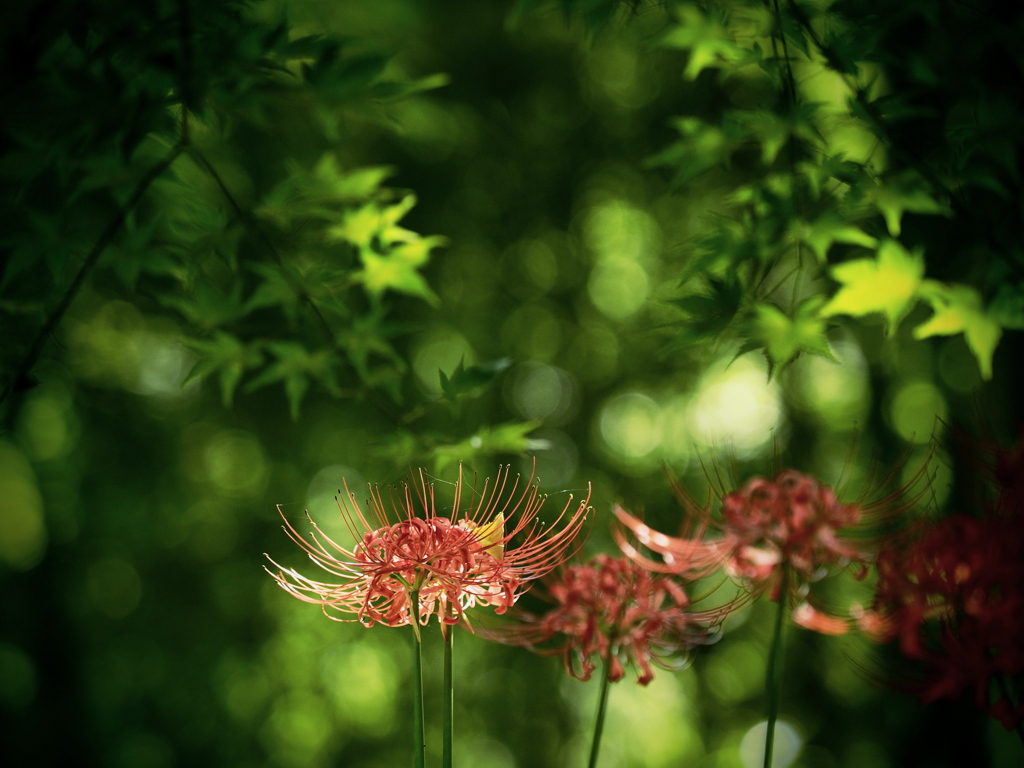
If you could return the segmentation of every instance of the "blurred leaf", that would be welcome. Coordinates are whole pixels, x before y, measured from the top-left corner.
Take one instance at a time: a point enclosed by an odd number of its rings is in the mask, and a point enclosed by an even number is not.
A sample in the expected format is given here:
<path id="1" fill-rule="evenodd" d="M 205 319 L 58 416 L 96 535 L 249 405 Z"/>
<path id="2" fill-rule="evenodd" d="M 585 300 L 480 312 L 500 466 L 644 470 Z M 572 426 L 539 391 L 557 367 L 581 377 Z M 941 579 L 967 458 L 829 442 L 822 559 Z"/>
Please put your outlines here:
<path id="1" fill-rule="evenodd" d="M 499 374 L 508 369 L 513 363 L 512 359 L 508 357 L 466 368 L 462 358 L 450 377 L 442 370 L 438 371 L 442 391 L 446 399 L 453 402 L 462 396 L 469 395 L 476 393 L 492 384 Z"/>
<path id="2" fill-rule="evenodd" d="M 728 32 L 722 22 L 721 17 L 716 15 L 717 7 L 711 13 L 706 13 L 698 6 L 687 3 L 678 7 L 676 11 L 680 24 L 669 31 L 662 40 L 662 44 L 667 47 L 678 48 L 689 51 L 689 60 L 683 74 L 687 78 L 693 80 L 706 68 L 727 66 L 756 60 L 756 55 L 752 50 L 739 46 Z"/>
<path id="3" fill-rule="evenodd" d="M 712 124 L 695 117 L 676 118 L 671 122 L 682 138 L 646 161 L 647 166 L 670 166 L 676 170 L 673 184 L 680 185 L 713 168 L 728 164 L 732 154 L 750 139 L 750 131 L 733 120 L 725 117 L 719 124 Z"/>
<path id="4" fill-rule="evenodd" d="M 217 373 L 223 402 L 226 409 L 231 407 L 234 393 L 245 371 L 259 367 L 264 360 L 258 344 L 245 344 L 238 338 L 228 333 L 217 331 L 211 339 L 186 341 L 187 345 L 199 355 L 199 359 L 185 378 L 183 386 L 194 379 Z"/>
<path id="5" fill-rule="evenodd" d="M 334 371 L 337 364 L 336 356 L 329 350 L 322 350 L 311 353 L 298 342 L 268 342 L 265 347 L 278 359 L 272 363 L 259 375 L 248 383 L 245 390 L 252 391 L 279 381 L 283 384 L 293 420 L 298 420 L 299 408 L 312 380 L 319 381 L 331 392 L 337 393 L 338 386 Z"/>
<path id="6" fill-rule="evenodd" d="M 175 309 L 190 322 L 204 329 L 213 329 L 232 322 L 245 316 L 249 311 L 242 299 L 242 287 L 240 283 L 233 283 L 225 294 L 206 279 L 199 279 L 190 293 L 182 295 L 162 294 L 158 298 L 163 305 Z"/>
<path id="7" fill-rule="evenodd" d="M 996 322 L 1003 328 L 1017 330 L 1024 330 L 1024 284 L 1011 284 L 1003 282 L 989 308 L 989 313 Z"/>
<path id="8" fill-rule="evenodd" d="M 933 317 L 914 328 L 914 338 L 921 339 L 937 335 L 953 335 L 962 332 L 968 345 L 978 362 L 982 378 L 987 381 L 992 378 L 992 356 L 1002 334 L 1002 329 L 999 324 L 985 308 L 980 295 L 976 289 L 962 285 L 946 285 L 929 279 L 921 285 L 920 294 L 931 306 L 934 311 Z"/>
<path id="9" fill-rule="evenodd" d="M 878 186 L 872 195 L 875 206 L 884 217 L 889 233 L 894 237 L 899 237 L 901 230 L 901 220 L 904 212 L 948 215 L 949 207 L 936 200 L 930 192 L 919 183 L 905 179 L 887 180 Z"/>
<path id="10" fill-rule="evenodd" d="M 872 248 L 877 247 L 878 241 L 859 228 L 845 221 L 835 212 L 827 212 L 812 222 L 794 221 L 791 235 L 794 240 L 806 243 L 821 263 L 826 262 L 829 249 L 836 242 Z"/>
<path id="11" fill-rule="evenodd" d="M 687 319 L 670 325 L 680 327 L 680 333 L 669 345 L 670 349 L 679 348 L 700 340 L 716 336 L 729 327 L 738 312 L 744 297 L 744 289 L 734 274 L 724 279 L 707 277 L 707 291 L 688 295 L 668 302 L 687 315 Z"/>
<path id="12" fill-rule="evenodd" d="M 496 426 L 485 426 L 469 437 L 457 443 L 437 446 L 432 451 L 436 470 L 440 472 L 447 467 L 463 461 L 471 461 L 474 457 L 501 454 L 513 454 L 518 455 L 547 448 L 546 441 L 527 438 L 528 434 L 542 425 L 538 420 L 525 422 L 514 422 Z"/>
<path id="13" fill-rule="evenodd" d="M 908 311 L 916 296 L 924 275 L 924 261 L 922 251 L 908 252 L 897 240 L 882 240 L 875 259 L 860 259 L 844 262 L 833 267 L 829 272 L 841 285 L 838 291 L 821 311 L 822 316 L 845 314 L 858 317 L 877 312 L 882 313 L 886 317 L 887 331 L 891 333 Z"/>
<path id="14" fill-rule="evenodd" d="M 383 180 L 393 173 L 391 168 L 384 166 L 369 166 L 344 172 L 333 153 L 325 153 L 311 170 L 306 171 L 293 161 L 288 165 L 288 176 L 267 195 L 256 210 L 257 215 L 270 220 L 283 227 L 287 227 L 296 219 L 317 218 L 332 222 L 339 220 L 345 206 L 363 204 L 378 193 Z"/>
<path id="15" fill-rule="evenodd" d="M 820 313 L 824 301 L 824 297 L 814 296 L 797 305 L 792 318 L 770 303 L 758 302 L 753 309 L 753 316 L 749 324 L 750 338 L 763 347 L 769 362 L 769 378 L 778 369 L 789 363 L 803 351 L 836 361 L 825 336 L 826 324 Z"/>
<path id="16" fill-rule="evenodd" d="M 790 139 L 801 139 L 813 145 L 825 142 L 815 124 L 815 117 L 820 105 L 816 103 L 805 103 L 797 106 L 791 114 L 783 115 L 764 109 L 731 112 L 732 119 L 744 126 L 750 134 L 762 144 L 762 161 L 767 165 L 774 163 L 780 151 Z"/>

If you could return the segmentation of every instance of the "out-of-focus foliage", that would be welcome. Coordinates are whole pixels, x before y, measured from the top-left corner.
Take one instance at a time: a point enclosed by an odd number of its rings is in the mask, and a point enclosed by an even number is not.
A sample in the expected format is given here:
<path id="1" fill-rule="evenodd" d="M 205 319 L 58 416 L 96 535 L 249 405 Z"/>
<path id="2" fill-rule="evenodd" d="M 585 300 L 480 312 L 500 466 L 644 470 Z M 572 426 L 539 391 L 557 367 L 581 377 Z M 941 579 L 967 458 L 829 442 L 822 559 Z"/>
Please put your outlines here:
<path id="1" fill-rule="evenodd" d="M 903 456 L 909 476 L 932 454 L 925 514 L 972 510 L 977 491 L 958 452 L 930 442 L 940 418 L 1005 441 L 1021 416 L 1015 369 L 1023 324 L 1021 8 L 995 0 L 707 2 L 330 0 L 10 0 L 0 11 L 0 569 L 0 761 L 14 765 L 397 766 L 409 760 L 411 633 L 336 624 L 277 590 L 261 568 L 262 552 L 295 566 L 273 504 L 301 527 L 305 507 L 341 540 L 345 529 L 329 522 L 342 477 L 360 497 L 366 481 L 388 483 L 423 464 L 445 484 L 461 461 L 469 472 L 535 454 L 542 488 L 559 500 L 594 483 L 595 524 L 585 553 L 611 551 L 610 508 L 618 500 L 667 532 L 681 516 L 663 473 L 665 464 L 699 496 L 709 472 L 739 482 L 783 463 L 817 475 L 854 500 Z M 861 637 L 831 639 L 790 633 L 782 715 L 802 766 L 1012 765 L 1020 749 L 967 702 L 922 706 L 869 680 L 883 660 Z M 749 736 L 760 722 L 770 607 L 759 603 L 732 620 L 721 643 L 697 653 L 691 669 L 613 691 L 602 755 L 609 766 L 750 765 Z M 457 763 L 485 767 L 582 765 L 597 689 L 562 676 L 558 663 L 460 634 L 456 662 Z M 840 603 L 869 598 L 865 584 L 835 584 Z M 441 673 L 427 662 L 427 702 L 439 691 Z M 427 633 L 426 659 L 436 658 L 440 640 Z M 428 743 L 439 740 L 428 705 Z"/>

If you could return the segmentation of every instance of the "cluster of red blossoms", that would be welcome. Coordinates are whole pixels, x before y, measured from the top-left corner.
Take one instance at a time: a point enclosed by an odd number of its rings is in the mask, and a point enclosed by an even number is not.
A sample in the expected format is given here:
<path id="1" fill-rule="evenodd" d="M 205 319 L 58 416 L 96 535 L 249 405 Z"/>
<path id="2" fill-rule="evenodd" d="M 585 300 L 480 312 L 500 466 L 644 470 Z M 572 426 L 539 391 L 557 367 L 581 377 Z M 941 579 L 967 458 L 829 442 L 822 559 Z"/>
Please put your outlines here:
<path id="1" fill-rule="evenodd" d="M 790 609 L 794 623 L 825 634 L 843 634 L 855 624 L 811 604 L 811 584 L 852 564 L 861 579 L 872 563 L 879 574 L 872 606 L 858 611 L 856 625 L 880 643 L 898 638 L 903 654 L 924 662 L 931 671 L 920 692 L 925 701 L 957 696 L 973 686 L 978 705 L 1011 729 L 1024 721 L 1024 704 L 1010 699 L 1006 681 L 1024 675 L 1024 494 L 1024 447 L 1011 452 L 998 454 L 992 474 L 1001 490 L 984 517 L 954 515 L 935 523 L 918 523 L 874 552 L 846 532 L 865 521 L 864 509 L 893 505 L 892 497 L 867 507 L 841 503 L 832 489 L 812 476 L 788 469 L 769 479 L 754 477 L 739 489 L 722 495 L 720 520 L 676 485 L 676 494 L 688 513 L 680 536 L 659 533 L 619 506 L 613 510 L 621 526 L 614 531 L 623 555 L 600 555 L 585 564 L 566 565 L 578 547 L 590 495 L 574 509 L 571 498 L 549 529 L 535 520 L 545 500 L 531 478 L 522 487 L 503 470 L 479 492 L 458 477 L 450 516 L 437 515 L 433 487 L 424 476 L 392 493 L 390 513 L 378 489 L 371 487 L 370 512 L 365 514 L 347 488 L 338 505 L 356 544 L 349 549 L 336 544 L 317 527 L 307 540 L 286 520 L 286 531 L 318 566 L 338 579 L 320 583 L 280 565 L 273 578 L 294 597 L 319 605 L 330 618 L 391 625 L 426 625 L 433 614 L 444 625 L 466 622 L 466 609 L 484 604 L 503 614 L 534 581 L 545 576 L 551 609 L 540 616 L 519 611 L 516 623 L 482 628 L 485 637 L 561 657 L 570 675 L 588 680 L 600 661 L 606 663 L 609 682 L 623 678 L 627 664 L 635 667 L 640 685 L 653 679 L 653 664 L 672 668 L 714 633 L 714 626 L 745 600 L 762 593 Z M 712 609 L 696 609 L 686 594 L 686 585 L 721 569 L 744 588 L 746 594 Z"/>
<path id="2" fill-rule="evenodd" d="M 493 484 L 488 478 L 478 494 L 476 487 L 466 485 L 460 471 L 450 516 L 437 515 L 433 488 L 422 470 L 417 481 L 392 490 L 390 512 L 377 487 L 370 487 L 369 515 L 364 512 L 347 486 L 338 506 L 355 544 L 351 549 L 334 542 L 310 519 L 314 531 L 307 539 L 285 518 L 285 531 L 320 568 L 338 578 L 333 582 L 314 581 L 271 560 L 278 570 L 270 572 L 281 587 L 300 600 L 320 605 L 326 616 L 339 621 L 359 621 L 368 627 L 379 621 L 389 626 L 426 625 L 433 614 L 445 626 L 465 620 L 465 610 L 478 604 L 493 606 L 499 614 L 507 610 L 530 583 L 549 572 L 568 557 L 587 515 L 589 495 L 574 510 L 572 498 L 549 528 L 535 519 L 546 500 L 531 477 L 521 489 L 518 476 L 510 485 L 508 467 L 500 470 Z"/>
<path id="3" fill-rule="evenodd" d="M 914 527 L 908 540 L 901 538 L 878 554 L 878 579 L 874 604 L 859 620 L 865 632 L 881 643 L 898 638 L 903 655 L 924 662 L 930 671 L 919 692 L 926 703 L 941 698 L 957 698 L 966 690 L 974 687 L 976 704 L 1012 729 L 1024 719 L 1024 704 L 1014 704 L 999 685 L 1024 672 L 1024 523 L 1019 516 L 992 514 L 980 519 L 957 514 L 936 522 Z M 992 701 L 991 693 L 994 687 L 998 692 Z M 937 633 L 928 632 L 937 623 Z"/>
<path id="4" fill-rule="evenodd" d="M 601 554 L 586 563 L 566 567 L 548 587 L 549 597 L 554 606 L 540 617 L 522 613 L 521 622 L 498 631 L 488 630 L 486 634 L 500 641 L 524 645 L 544 654 L 561 656 L 568 674 L 580 680 L 589 680 L 599 660 L 609 665 L 607 671 L 609 681 L 614 682 L 624 677 L 626 664 L 636 666 L 638 683 L 644 686 L 654 678 L 652 663 L 667 668 L 677 668 L 686 662 L 686 652 L 709 637 L 708 628 L 717 617 L 717 612 L 694 611 L 681 583 L 664 575 L 654 573 L 622 556 L 615 557 Z"/>
<path id="5" fill-rule="evenodd" d="M 700 509 L 678 485 L 675 491 L 690 514 L 693 533 L 675 538 L 651 530 L 639 519 L 622 510 L 615 511 L 619 519 L 641 545 L 664 558 L 660 564 L 647 561 L 649 566 L 673 573 L 706 572 L 709 567 L 721 567 L 753 595 L 768 593 L 771 601 L 785 600 L 793 604 L 792 619 L 801 626 L 827 634 L 842 634 L 849 630 L 849 622 L 812 606 L 809 597 L 810 584 L 855 562 L 864 575 L 868 556 L 853 542 L 840 533 L 861 520 L 861 508 L 839 502 L 834 491 L 812 476 L 786 469 L 771 480 L 755 476 L 738 490 L 725 494 L 721 499 L 722 521 L 713 524 L 709 509 Z M 712 525 L 720 529 L 720 536 L 709 541 L 704 535 Z M 619 543 L 629 552 L 636 552 L 622 536 Z"/>

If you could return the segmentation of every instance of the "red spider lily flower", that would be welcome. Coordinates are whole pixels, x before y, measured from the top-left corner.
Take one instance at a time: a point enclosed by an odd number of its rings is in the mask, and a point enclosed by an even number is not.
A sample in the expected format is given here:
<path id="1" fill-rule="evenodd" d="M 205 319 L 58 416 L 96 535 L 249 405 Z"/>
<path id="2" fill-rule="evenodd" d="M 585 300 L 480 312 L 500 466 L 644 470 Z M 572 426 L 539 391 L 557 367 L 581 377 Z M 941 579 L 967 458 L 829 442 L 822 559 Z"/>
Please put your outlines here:
<path id="1" fill-rule="evenodd" d="M 860 506 L 840 503 L 834 491 L 811 476 L 787 469 L 770 480 L 755 476 L 740 489 L 721 496 L 722 521 L 712 522 L 710 505 L 700 508 L 679 484 L 672 484 L 688 515 L 685 525 L 691 530 L 675 538 L 652 530 L 635 517 L 618 508 L 615 512 L 619 520 L 643 546 L 664 558 L 659 565 L 637 551 L 621 531 L 617 535 L 621 548 L 634 560 L 666 572 L 704 575 L 720 566 L 753 595 L 767 591 L 774 602 L 782 599 L 783 576 L 785 572 L 786 598 L 794 601 L 793 619 L 798 625 L 827 634 L 844 634 L 851 623 L 818 610 L 808 601 L 809 585 L 829 573 L 857 562 L 862 576 L 866 569 L 867 555 L 859 546 L 843 537 L 839 531 L 856 525 L 863 515 Z M 719 538 L 705 539 L 709 527 L 719 529 Z"/>
<path id="2" fill-rule="evenodd" d="M 856 546 L 840 537 L 839 530 L 855 526 L 862 514 L 858 506 L 839 503 L 834 491 L 812 476 L 786 469 L 770 481 L 756 476 L 741 489 L 727 494 L 722 501 L 723 528 L 732 553 L 726 561 L 726 568 L 731 576 L 749 584 L 756 591 L 769 588 L 771 600 L 778 601 L 781 582 L 781 565 L 786 565 L 796 585 L 817 581 L 831 570 L 840 569 L 852 562 L 864 563 L 865 557 Z"/>
<path id="3" fill-rule="evenodd" d="M 711 635 L 710 627 L 724 615 L 724 610 L 695 611 L 681 584 L 665 574 L 653 573 L 623 556 L 613 557 L 602 553 L 586 563 L 565 567 L 553 581 L 546 581 L 549 599 L 554 605 L 549 611 L 539 616 L 521 612 L 519 624 L 485 628 L 482 633 L 486 638 L 509 644 L 525 646 L 543 655 L 560 656 L 569 675 L 583 681 L 589 680 L 600 659 L 610 663 L 608 678 L 611 683 L 623 679 L 626 664 L 636 666 L 639 684 L 647 685 L 654 677 L 652 663 L 667 668 L 678 668 L 685 661 L 686 653 Z"/>
<path id="4" fill-rule="evenodd" d="M 575 551 L 574 545 L 589 511 L 589 495 L 574 509 L 571 495 L 555 521 L 548 527 L 536 519 L 546 500 L 532 476 L 521 488 L 518 475 L 509 485 L 509 468 L 500 469 L 493 483 L 487 478 L 481 490 L 467 485 L 460 469 L 450 517 L 437 515 L 433 484 L 427 481 L 424 469 L 411 482 L 391 490 L 390 503 L 396 522 L 377 487 L 370 487 L 369 513 L 364 512 L 347 486 L 337 503 L 347 527 L 357 543 L 349 549 L 333 541 L 309 518 L 315 532 L 304 538 L 285 518 L 284 530 L 320 568 L 339 578 L 336 582 L 315 581 L 272 561 L 279 571 L 269 571 L 281 587 L 300 600 L 320 605 L 326 616 L 339 621 L 358 621 L 369 627 L 378 621 L 389 626 L 426 625 L 433 614 L 446 626 L 462 621 L 466 609 L 478 604 L 493 606 L 499 614 L 507 610 L 530 583 L 554 569 Z"/>
<path id="5" fill-rule="evenodd" d="M 877 564 L 878 574 L 874 603 L 859 619 L 867 634 L 880 643 L 898 638 L 901 652 L 909 658 L 923 661 L 928 669 L 927 680 L 917 688 L 922 701 L 929 702 L 942 698 L 954 698 L 973 687 L 978 707 L 998 718 L 1009 730 L 1024 721 L 1024 704 L 1014 705 L 1002 690 L 992 699 L 993 681 L 1024 674 L 1024 536 L 1024 517 L 994 514 L 979 519 L 956 513 L 938 522 L 921 524 L 880 552 Z M 928 632 L 928 625 L 939 623 L 939 633 Z"/>

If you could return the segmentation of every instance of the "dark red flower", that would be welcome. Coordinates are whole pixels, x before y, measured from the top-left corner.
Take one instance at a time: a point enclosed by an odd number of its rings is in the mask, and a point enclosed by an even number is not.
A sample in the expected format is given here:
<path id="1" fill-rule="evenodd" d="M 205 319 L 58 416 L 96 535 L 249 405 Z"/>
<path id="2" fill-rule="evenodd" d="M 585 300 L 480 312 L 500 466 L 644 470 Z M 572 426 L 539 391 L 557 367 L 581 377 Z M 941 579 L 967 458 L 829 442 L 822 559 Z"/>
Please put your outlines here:
<path id="1" fill-rule="evenodd" d="M 1024 519 L 1020 514 L 1008 515 L 992 513 L 980 519 L 957 513 L 937 522 L 922 522 L 881 552 L 877 561 L 878 579 L 873 605 L 860 618 L 861 627 L 879 643 L 898 638 L 903 655 L 923 662 L 929 673 L 919 692 L 923 701 L 957 697 L 973 687 L 977 705 L 1000 719 L 1007 728 L 1015 727 L 1024 717 L 1024 707 L 1013 705 L 993 682 L 997 675 L 1004 680 L 1024 673 Z"/>

